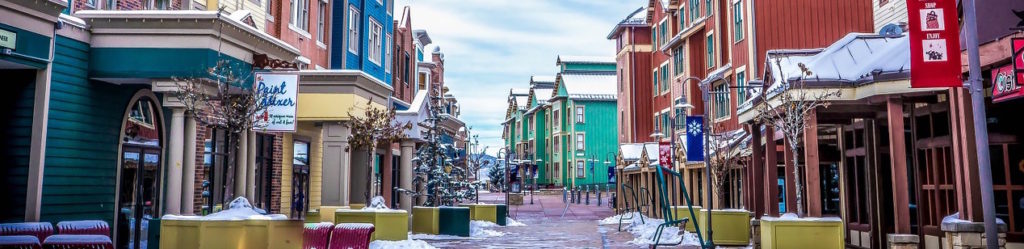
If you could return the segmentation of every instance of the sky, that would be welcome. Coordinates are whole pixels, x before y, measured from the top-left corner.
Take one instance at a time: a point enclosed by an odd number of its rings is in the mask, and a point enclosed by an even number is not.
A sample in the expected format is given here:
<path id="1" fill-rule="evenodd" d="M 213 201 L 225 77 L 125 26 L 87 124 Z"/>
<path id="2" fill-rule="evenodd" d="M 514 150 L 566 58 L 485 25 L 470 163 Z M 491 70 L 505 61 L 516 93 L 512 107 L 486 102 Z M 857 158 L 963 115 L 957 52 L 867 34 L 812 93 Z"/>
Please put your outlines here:
<path id="1" fill-rule="evenodd" d="M 458 100 L 462 109 L 460 119 L 472 128 L 472 135 L 479 135 L 479 150 L 489 146 L 488 154 L 493 155 L 502 144 L 501 133 L 507 107 L 507 97 L 510 88 L 528 88 L 531 75 L 544 75 L 553 76 L 557 71 L 555 64 L 558 55 L 615 56 L 615 42 L 606 38 L 614 25 L 648 1 L 641 0 L 396 0 L 395 19 L 400 19 L 405 6 L 411 7 L 411 18 L 413 29 L 425 29 L 434 42 L 425 49 L 426 54 L 433 51 L 434 46 L 439 46 L 445 57 L 445 83 Z"/>

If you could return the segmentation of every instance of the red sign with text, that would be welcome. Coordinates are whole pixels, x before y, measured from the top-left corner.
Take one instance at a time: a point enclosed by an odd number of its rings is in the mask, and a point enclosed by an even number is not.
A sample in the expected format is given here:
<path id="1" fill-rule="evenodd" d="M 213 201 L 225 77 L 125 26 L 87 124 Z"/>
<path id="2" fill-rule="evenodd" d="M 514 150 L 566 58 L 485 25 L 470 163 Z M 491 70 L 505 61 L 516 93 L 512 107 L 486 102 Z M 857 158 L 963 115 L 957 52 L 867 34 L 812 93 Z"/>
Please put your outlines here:
<path id="1" fill-rule="evenodd" d="M 911 84 L 913 88 L 936 87 L 962 87 L 961 74 L 961 57 L 959 35 L 959 28 L 957 18 L 956 0 L 908 0 L 910 50 L 911 54 Z"/>
<path id="2" fill-rule="evenodd" d="M 672 167 L 672 145 L 668 142 L 659 142 L 659 165 L 670 168 Z"/>
<path id="3" fill-rule="evenodd" d="M 1017 80 L 1016 83 L 1019 85 L 1024 85 L 1024 38 L 1015 38 L 1011 40 L 1013 51 L 1012 55 L 1013 69 L 1015 75 Z"/>
<path id="4" fill-rule="evenodd" d="M 1022 87 L 1019 85 L 1019 81 L 1015 83 L 1015 76 L 1013 65 L 1006 65 L 992 70 L 993 94 L 993 103 L 995 103 L 1018 98 L 1024 96 L 1024 91 L 1021 91 Z"/>

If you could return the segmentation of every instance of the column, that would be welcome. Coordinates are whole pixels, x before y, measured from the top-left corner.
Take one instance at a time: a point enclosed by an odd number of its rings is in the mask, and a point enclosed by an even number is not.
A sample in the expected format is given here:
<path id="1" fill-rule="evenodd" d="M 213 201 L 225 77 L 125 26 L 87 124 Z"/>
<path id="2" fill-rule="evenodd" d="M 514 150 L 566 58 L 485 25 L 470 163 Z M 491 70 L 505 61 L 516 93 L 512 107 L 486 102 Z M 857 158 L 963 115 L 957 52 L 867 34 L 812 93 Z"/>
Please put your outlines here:
<path id="1" fill-rule="evenodd" d="M 399 172 L 400 180 L 400 188 L 408 190 L 413 190 L 412 181 L 413 183 L 413 167 L 412 162 L 414 146 L 414 142 L 410 140 L 402 140 L 400 146 L 400 174 Z M 400 194 L 400 204 L 401 208 L 407 210 L 410 214 L 412 211 L 412 200 L 411 196 L 404 194 Z"/>
<path id="2" fill-rule="evenodd" d="M 194 197 L 195 185 L 196 155 L 197 132 L 196 121 L 192 116 L 186 114 L 184 126 L 184 147 L 183 166 L 182 194 L 181 213 L 186 215 L 190 214 L 194 214 Z"/>
<path id="3" fill-rule="evenodd" d="M 180 214 L 181 202 L 182 174 L 184 135 L 184 108 L 172 108 L 172 114 L 168 139 L 167 176 L 165 204 L 165 214 Z"/>
<path id="4" fill-rule="evenodd" d="M 324 123 L 321 128 L 322 146 L 322 179 L 322 206 L 345 206 L 349 205 L 350 188 L 350 153 L 352 153 L 348 143 L 348 137 L 351 132 L 349 128 L 341 123 Z"/>
<path id="5" fill-rule="evenodd" d="M 392 208 L 397 207 L 397 203 L 392 203 L 392 194 L 395 186 L 392 172 L 393 158 L 393 154 L 392 147 L 393 143 L 385 143 L 384 146 L 385 152 L 381 161 L 380 165 L 381 183 L 380 183 L 382 187 L 380 187 L 381 191 L 380 195 L 384 198 L 385 204 Z"/>
<path id="6" fill-rule="evenodd" d="M 763 159 L 765 149 L 762 146 L 762 137 L 760 125 L 757 124 L 747 126 L 751 132 L 752 160 L 750 181 L 752 185 L 746 189 L 752 197 L 752 201 L 749 205 L 758 219 L 765 213 L 765 209 L 764 205 L 766 197 L 763 190 L 761 193 L 753 190 L 757 189 L 765 189 L 764 178 L 765 161 Z"/>
<path id="7" fill-rule="evenodd" d="M 816 111 L 813 110 L 808 113 L 804 133 L 804 161 L 805 159 L 804 186 L 807 193 L 803 201 L 807 206 L 807 215 L 811 217 L 821 217 L 821 185 L 819 169 L 818 134 L 818 126 L 816 116 Z"/>
<path id="8" fill-rule="evenodd" d="M 903 104 L 901 99 L 897 98 L 889 98 L 887 102 L 888 124 L 890 140 L 890 154 L 892 165 L 892 169 L 891 174 L 893 191 L 892 195 L 894 208 L 895 228 L 894 232 L 898 234 L 907 234 L 911 233 L 910 226 L 910 214 L 909 203 L 907 162 L 904 120 Z"/>
<path id="9" fill-rule="evenodd" d="M 52 68 L 52 62 L 43 70 L 37 70 L 35 78 L 35 91 L 33 109 L 33 119 L 32 123 L 29 160 L 29 168 L 27 174 L 27 180 L 25 206 L 25 221 L 39 221 L 41 208 L 42 189 L 45 165 L 45 157 L 47 137 L 48 117 L 50 94 L 50 88 Z M 52 51 L 54 46 L 52 40 L 48 48 Z"/>
<path id="10" fill-rule="evenodd" d="M 234 182 L 234 192 L 233 198 L 246 196 L 247 193 L 246 188 L 247 174 L 246 176 L 247 168 L 247 154 L 248 150 L 247 146 L 248 142 L 248 132 L 243 132 L 238 134 L 238 143 L 236 147 L 236 158 Z"/>
<path id="11" fill-rule="evenodd" d="M 960 88 L 951 88 L 949 92 L 950 116 L 953 158 L 955 177 L 955 183 L 957 206 L 961 219 L 979 222 L 983 220 L 980 193 L 980 186 L 978 174 L 978 161 L 976 153 L 976 148 L 973 118 L 973 112 L 970 93 L 966 89 Z"/>
<path id="12" fill-rule="evenodd" d="M 765 161 L 764 165 L 765 175 L 765 211 L 768 215 L 775 216 L 781 215 L 780 214 L 778 199 L 779 191 L 777 180 L 778 180 L 778 174 L 777 145 L 774 137 L 775 131 L 771 124 L 765 124 Z"/>
<path id="13" fill-rule="evenodd" d="M 249 131 L 247 135 L 247 139 L 246 148 L 247 152 L 246 156 L 246 196 L 251 202 L 255 202 L 256 198 L 255 194 L 256 186 L 256 145 L 257 137 L 255 131 Z"/>

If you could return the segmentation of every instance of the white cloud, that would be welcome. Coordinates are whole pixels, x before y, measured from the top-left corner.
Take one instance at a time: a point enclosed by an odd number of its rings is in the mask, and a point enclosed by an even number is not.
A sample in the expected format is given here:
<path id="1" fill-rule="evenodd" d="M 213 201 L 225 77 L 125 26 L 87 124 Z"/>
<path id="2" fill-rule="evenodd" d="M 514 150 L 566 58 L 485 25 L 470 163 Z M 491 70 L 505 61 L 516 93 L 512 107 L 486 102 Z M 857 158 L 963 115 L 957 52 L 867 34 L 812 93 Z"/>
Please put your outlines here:
<path id="1" fill-rule="evenodd" d="M 396 0 L 396 12 L 401 13 L 403 6 L 411 6 L 412 24 L 414 29 L 426 29 L 436 46 L 440 46 L 446 61 L 446 83 L 461 104 L 463 120 L 479 135 L 481 146 L 500 147 L 502 143 L 500 122 L 504 121 L 507 104 L 506 99 L 509 88 L 527 88 L 530 75 L 554 75 L 557 71 L 555 60 L 558 55 L 596 55 L 613 56 L 615 43 L 606 39 L 608 33 L 618 21 L 647 2 L 639 0 L 594 1 L 506 0 L 471 1 L 459 0 Z"/>

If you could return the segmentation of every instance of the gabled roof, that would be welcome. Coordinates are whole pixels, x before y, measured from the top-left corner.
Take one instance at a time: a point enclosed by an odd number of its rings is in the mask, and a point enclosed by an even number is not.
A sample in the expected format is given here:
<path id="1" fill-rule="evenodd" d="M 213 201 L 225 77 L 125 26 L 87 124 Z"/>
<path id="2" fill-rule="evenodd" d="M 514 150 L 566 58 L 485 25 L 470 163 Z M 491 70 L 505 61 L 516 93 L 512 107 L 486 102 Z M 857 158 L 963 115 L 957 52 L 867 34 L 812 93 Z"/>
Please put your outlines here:
<path id="1" fill-rule="evenodd" d="M 616 64 L 615 58 L 610 56 L 579 56 L 563 55 L 559 55 L 557 59 L 556 64 L 572 63 L 583 63 L 606 64 Z"/>
<path id="2" fill-rule="evenodd" d="M 628 15 L 615 26 L 610 32 L 607 36 L 607 39 L 614 39 L 624 28 L 629 27 L 644 27 L 647 25 L 646 18 L 646 7 L 640 7 Z"/>
<path id="3" fill-rule="evenodd" d="M 766 79 L 770 85 L 769 92 L 774 92 L 786 85 L 781 83 L 799 79 L 802 73 L 801 63 L 813 74 L 802 78 L 808 86 L 819 85 L 846 85 L 853 86 L 867 82 L 872 82 L 882 79 L 888 80 L 909 79 L 910 62 L 909 41 L 909 36 L 891 37 L 865 33 L 851 33 L 823 50 L 800 50 L 768 51 L 767 70 L 770 77 Z"/>
<path id="4" fill-rule="evenodd" d="M 432 41 L 426 30 L 420 29 L 418 29 L 413 31 L 413 33 L 416 38 L 422 46 L 426 47 L 428 45 L 432 43 Z"/>
<path id="5" fill-rule="evenodd" d="M 615 72 L 589 72 L 587 73 L 562 73 L 558 74 L 556 84 L 556 89 L 564 89 L 566 96 L 571 99 L 584 100 L 613 100 L 617 99 L 617 80 Z M 559 91 L 552 91 L 552 97 L 558 97 Z"/>

